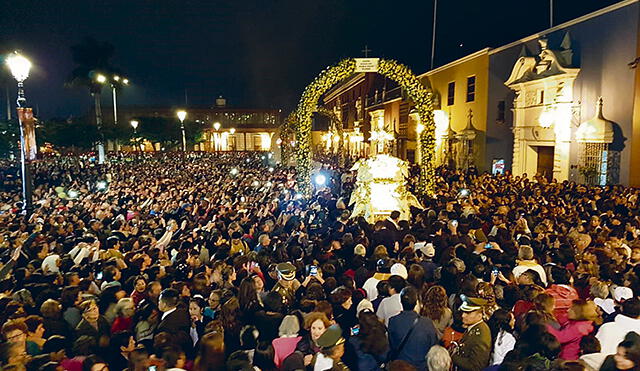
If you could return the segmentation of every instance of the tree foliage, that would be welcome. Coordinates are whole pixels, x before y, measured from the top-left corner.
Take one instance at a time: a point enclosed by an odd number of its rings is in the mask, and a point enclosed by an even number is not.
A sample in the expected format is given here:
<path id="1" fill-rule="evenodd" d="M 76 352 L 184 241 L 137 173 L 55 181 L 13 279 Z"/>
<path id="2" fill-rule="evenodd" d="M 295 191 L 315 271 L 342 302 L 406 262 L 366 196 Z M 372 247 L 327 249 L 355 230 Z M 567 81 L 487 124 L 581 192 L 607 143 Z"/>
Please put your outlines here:
<path id="1" fill-rule="evenodd" d="M 91 149 L 94 143 L 98 140 L 98 134 L 97 127 L 87 119 L 83 119 L 69 120 L 55 119 L 44 122 L 39 126 L 36 136 L 39 144 L 47 142 L 52 144 L 58 148 L 77 148 L 83 150 Z"/>
<path id="2" fill-rule="evenodd" d="M 162 117 L 139 117 L 135 119 L 140 123 L 137 132 L 139 137 L 143 138 L 152 142 L 156 142 L 160 143 L 162 147 L 169 149 L 179 149 L 182 145 L 182 133 L 180 123 L 175 120 Z M 192 145 L 203 141 L 203 130 L 201 124 L 191 121 L 185 121 L 185 134 L 188 145 Z M 131 128 L 129 128 L 129 133 L 133 133 Z"/>

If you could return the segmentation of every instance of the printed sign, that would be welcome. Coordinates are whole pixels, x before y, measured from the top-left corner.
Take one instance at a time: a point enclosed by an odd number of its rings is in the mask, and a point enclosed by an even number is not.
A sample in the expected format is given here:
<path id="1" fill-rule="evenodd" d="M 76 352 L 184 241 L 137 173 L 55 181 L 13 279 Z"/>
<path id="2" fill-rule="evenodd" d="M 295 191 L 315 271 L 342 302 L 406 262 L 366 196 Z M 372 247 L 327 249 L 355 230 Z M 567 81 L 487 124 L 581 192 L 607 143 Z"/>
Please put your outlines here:
<path id="1" fill-rule="evenodd" d="M 355 72 L 357 73 L 374 72 L 378 72 L 378 68 L 379 58 L 355 58 L 356 63 L 356 67 Z"/>

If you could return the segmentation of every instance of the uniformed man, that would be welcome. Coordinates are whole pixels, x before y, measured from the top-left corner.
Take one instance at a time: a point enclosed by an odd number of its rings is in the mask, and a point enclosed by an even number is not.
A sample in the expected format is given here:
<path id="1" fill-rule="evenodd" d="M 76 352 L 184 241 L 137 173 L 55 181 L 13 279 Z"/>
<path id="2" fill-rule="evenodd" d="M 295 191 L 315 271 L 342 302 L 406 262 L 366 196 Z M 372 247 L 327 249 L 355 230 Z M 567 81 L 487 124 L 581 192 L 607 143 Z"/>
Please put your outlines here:
<path id="1" fill-rule="evenodd" d="M 488 326 L 483 319 L 483 313 L 484 307 L 488 304 L 486 300 L 481 298 L 467 297 L 463 297 L 463 303 L 460 308 L 462 312 L 462 321 L 466 330 L 459 344 L 452 349 L 452 361 L 457 370 L 472 371 L 478 371 L 482 370 L 488 366 L 491 348 L 491 334 Z"/>
<path id="2" fill-rule="evenodd" d="M 314 371 L 324 371 L 328 370 L 335 371 L 349 371 L 348 367 L 342 362 L 341 357 L 345 354 L 344 346 L 345 340 L 342 336 L 342 330 L 338 324 L 335 324 L 328 327 L 324 333 L 318 338 L 317 343 L 321 350 L 321 352 L 317 353 L 314 365 Z"/>
<path id="3" fill-rule="evenodd" d="M 276 266 L 276 270 L 278 274 L 278 281 L 274 286 L 273 290 L 282 296 L 284 304 L 289 308 L 295 301 L 295 294 L 301 283 L 296 278 L 296 269 L 294 265 L 288 262 L 284 263 L 281 263 Z"/>

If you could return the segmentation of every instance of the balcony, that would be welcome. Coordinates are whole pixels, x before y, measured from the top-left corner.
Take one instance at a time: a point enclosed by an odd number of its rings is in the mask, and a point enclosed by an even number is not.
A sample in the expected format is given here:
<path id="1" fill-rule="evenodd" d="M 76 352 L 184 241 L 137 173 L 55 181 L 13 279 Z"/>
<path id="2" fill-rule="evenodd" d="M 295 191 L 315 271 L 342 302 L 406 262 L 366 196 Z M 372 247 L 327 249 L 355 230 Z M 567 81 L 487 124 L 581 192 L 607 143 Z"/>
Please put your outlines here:
<path id="1" fill-rule="evenodd" d="M 385 103 L 392 100 L 403 97 L 402 87 L 398 86 L 390 90 L 386 90 L 378 91 L 372 96 L 367 96 L 366 101 L 365 107 L 368 108 L 381 104 Z"/>

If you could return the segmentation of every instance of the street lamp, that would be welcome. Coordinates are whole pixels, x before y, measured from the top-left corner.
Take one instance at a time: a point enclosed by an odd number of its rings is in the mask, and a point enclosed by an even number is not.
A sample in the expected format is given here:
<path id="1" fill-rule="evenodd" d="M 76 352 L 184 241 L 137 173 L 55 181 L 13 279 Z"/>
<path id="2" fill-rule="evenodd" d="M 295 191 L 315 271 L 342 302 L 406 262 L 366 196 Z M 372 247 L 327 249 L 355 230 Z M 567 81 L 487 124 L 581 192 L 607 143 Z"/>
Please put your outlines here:
<path id="1" fill-rule="evenodd" d="M 130 123 L 134 131 L 134 139 L 133 137 L 134 145 L 134 151 L 137 152 L 137 142 L 136 138 L 137 134 L 137 128 L 139 124 L 140 123 L 136 120 L 131 120 Z"/>
<path id="2" fill-rule="evenodd" d="M 186 135 L 185 130 L 184 121 L 187 115 L 187 111 L 181 110 L 177 112 L 177 116 L 179 119 L 181 123 L 182 137 L 183 151 L 186 152 Z"/>
<path id="3" fill-rule="evenodd" d="M 221 149 L 220 141 L 220 137 L 218 133 L 219 129 L 221 128 L 221 124 L 218 122 L 214 122 L 213 127 L 215 129 L 216 133 L 214 133 L 214 150 L 217 151 Z"/>
<path id="4" fill-rule="evenodd" d="M 127 85 L 129 84 L 129 80 L 125 78 L 122 78 L 118 75 L 114 75 L 112 78 L 111 86 L 112 90 L 113 107 L 114 119 L 114 126 L 117 126 L 118 122 L 117 109 L 117 93 L 116 89 L 121 86 L 123 85 Z"/>
<path id="5" fill-rule="evenodd" d="M 96 124 L 98 131 L 99 136 L 99 140 L 97 144 L 98 156 L 98 163 L 103 164 L 105 160 L 104 141 L 104 135 L 102 129 L 102 121 L 101 100 L 101 96 L 102 86 L 107 80 L 106 76 L 102 74 L 98 73 L 94 77 L 95 82 L 100 85 L 100 88 L 95 90 L 94 92 L 92 88 L 92 94 L 94 98 L 94 102 L 96 119 Z"/>
<path id="6" fill-rule="evenodd" d="M 23 111 L 26 107 L 26 99 L 24 95 L 23 83 L 28 77 L 31 66 L 31 62 L 23 56 L 15 52 L 7 58 L 6 62 L 14 78 L 16 79 L 18 88 L 17 100 L 16 100 L 20 129 L 21 151 L 21 169 L 23 201 L 23 209 L 25 213 L 30 213 L 32 201 L 32 189 L 30 169 L 28 162 L 27 149 L 27 141 L 25 137 L 25 124 L 23 120 L 24 116 Z"/>

